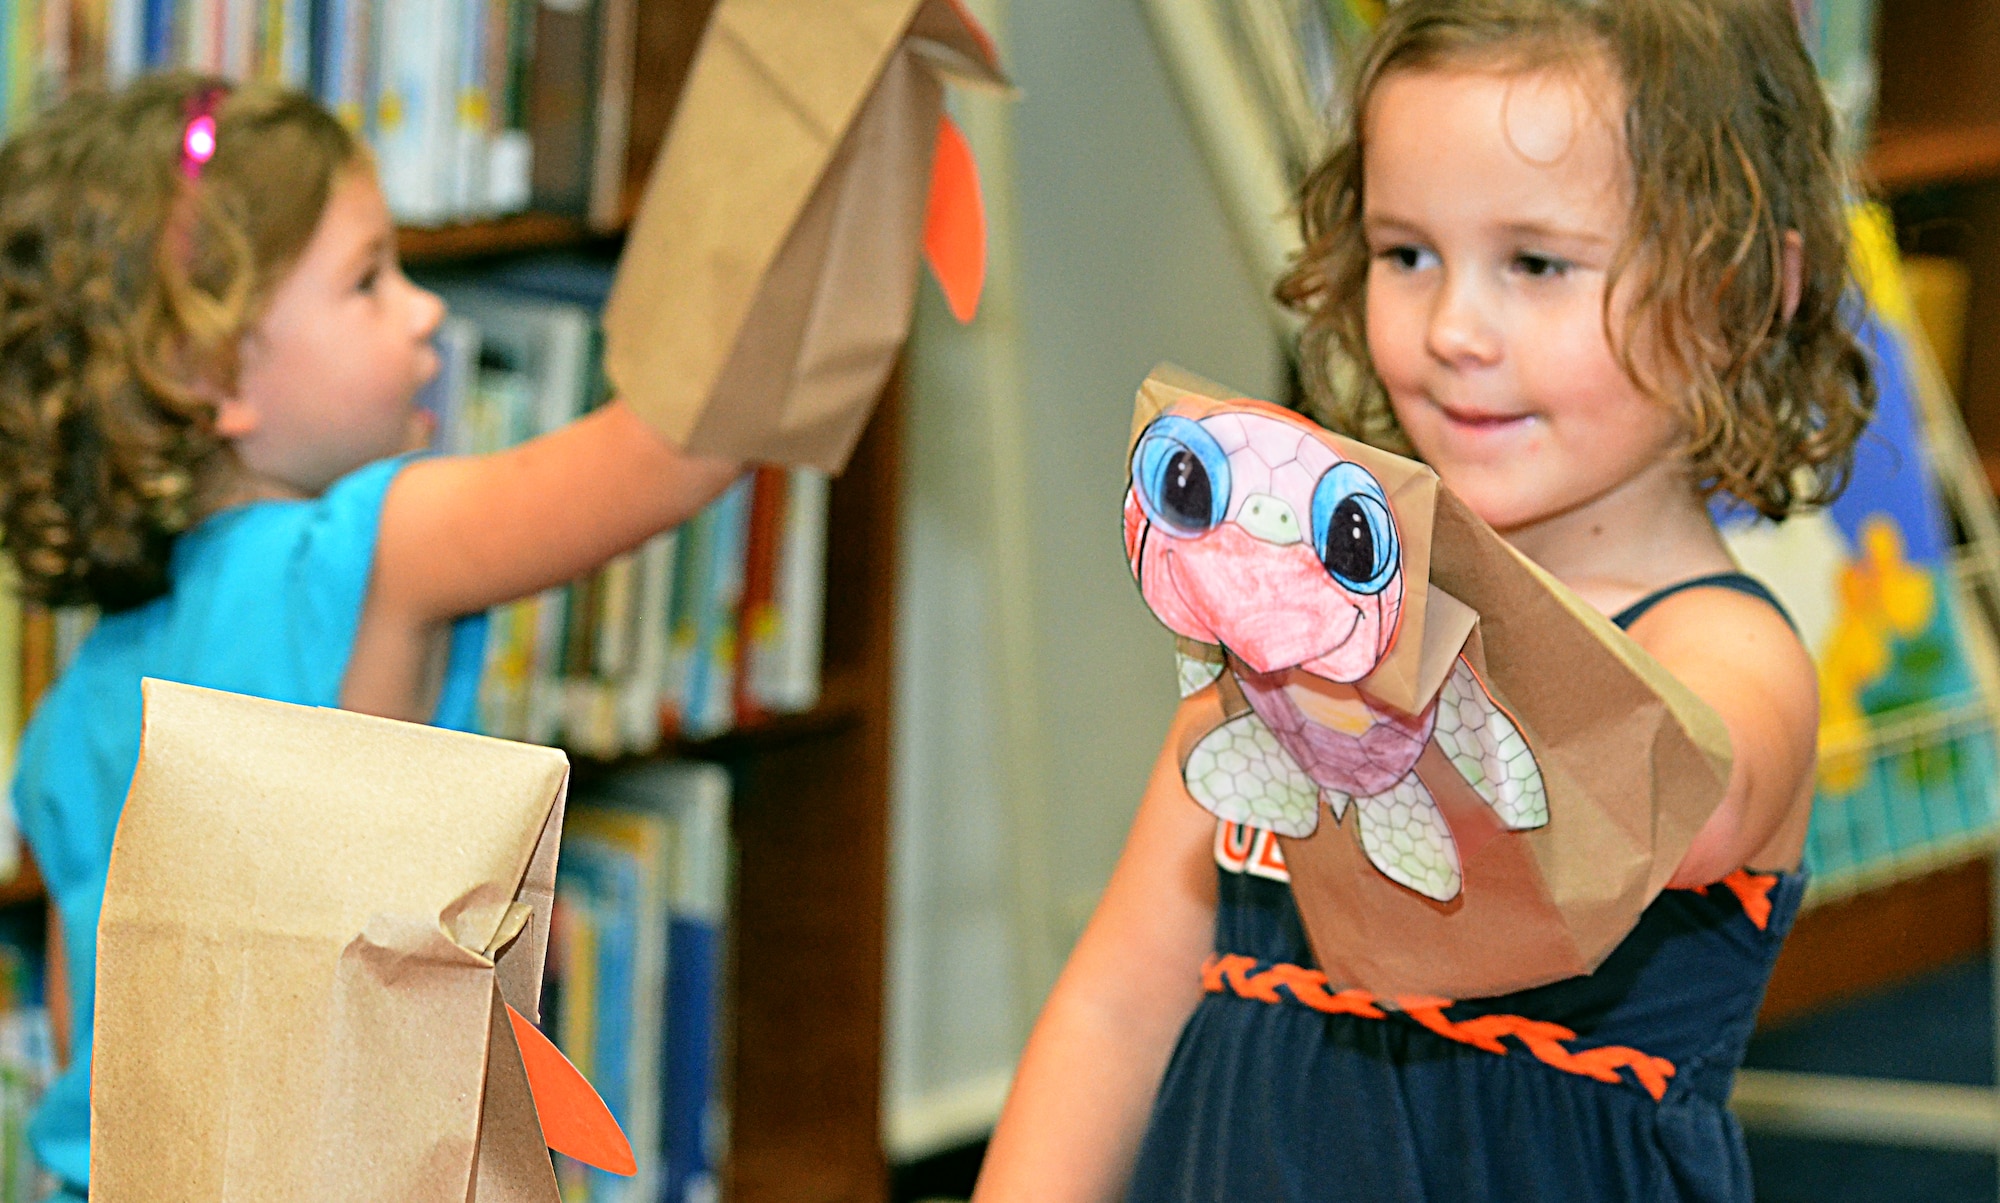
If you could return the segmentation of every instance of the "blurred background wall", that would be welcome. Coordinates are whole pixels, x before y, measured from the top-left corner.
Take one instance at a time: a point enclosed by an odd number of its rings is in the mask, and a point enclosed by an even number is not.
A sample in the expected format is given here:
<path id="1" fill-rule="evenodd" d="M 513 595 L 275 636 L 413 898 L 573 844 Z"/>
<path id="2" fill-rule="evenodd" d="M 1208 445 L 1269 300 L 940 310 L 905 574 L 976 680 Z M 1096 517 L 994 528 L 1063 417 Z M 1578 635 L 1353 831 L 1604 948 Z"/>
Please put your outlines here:
<path id="1" fill-rule="evenodd" d="M 1135 0 L 993 0 L 971 6 L 998 38 L 1021 95 L 1016 102 L 960 94 L 953 99 L 981 165 L 992 236 L 989 293 L 976 323 L 960 328 L 926 285 L 909 354 L 895 738 L 891 955 L 885 1138 L 897 1160 L 981 1136 L 997 1114 L 1021 1040 L 1110 871 L 1176 699 L 1170 639 L 1142 605 L 1123 561 L 1119 519 L 1133 393 L 1153 364 L 1168 359 L 1255 396 L 1282 397 L 1288 369 L 1267 314 L 1263 286 L 1249 276 Z"/>

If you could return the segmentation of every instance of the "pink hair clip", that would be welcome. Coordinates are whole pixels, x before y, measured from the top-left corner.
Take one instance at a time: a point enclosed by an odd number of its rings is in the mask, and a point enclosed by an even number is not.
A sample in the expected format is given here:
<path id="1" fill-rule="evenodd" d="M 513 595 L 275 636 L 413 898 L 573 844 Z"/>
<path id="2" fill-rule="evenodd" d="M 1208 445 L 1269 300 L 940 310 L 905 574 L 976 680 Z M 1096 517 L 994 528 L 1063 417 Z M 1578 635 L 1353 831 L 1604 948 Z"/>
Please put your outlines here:
<path id="1" fill-rule="evenodd" d="M 213 157 L 217 148 L 217 128 L 213 110 L 226 92 L 220 88 L 210 88 L 190 98 L 187 106 L 189 117 L 183 132 L 180 164 L 183 175 L 191 181 L 198 179 L 204 167 Z"/>

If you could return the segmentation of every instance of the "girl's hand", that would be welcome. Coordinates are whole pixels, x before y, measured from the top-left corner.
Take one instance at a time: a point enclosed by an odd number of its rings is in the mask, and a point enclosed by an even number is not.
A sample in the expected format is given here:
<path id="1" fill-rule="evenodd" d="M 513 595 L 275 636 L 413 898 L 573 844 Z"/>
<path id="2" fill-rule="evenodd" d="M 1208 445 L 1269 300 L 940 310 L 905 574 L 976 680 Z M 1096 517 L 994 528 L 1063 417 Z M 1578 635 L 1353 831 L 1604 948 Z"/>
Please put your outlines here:
<path id="1" fill-rule="evenodd" d="M 1726 589 L 1701 587 L 1668 598 L 1638 620 L 1629 633 L 1667 669 L 1722 717 L 1731 738 L 1733 761 L 1725 799 L 1701 829 L 1668 885 L 1679 888 L 1709 884 L 1741 868 L 1773 870 L 1794 868 L 1801 855 L 1813 792 L 1818 713 L 1815 668 L 1806 649 L 1780 614 L 1763 601 Z"/>
<path id="2" fill-rule="evenodd" d="M 739 463 L 686 454 L 670 444 L 616 400 L 563 428 L 499 453 L 420 460 L 400 471 L 385 497 L 371 583 L 340 699 L 343 708 L 421 721 L 424 678 L 437 632 L 452 619 L 577 578 L 694 515 L 744 470 Z"/>

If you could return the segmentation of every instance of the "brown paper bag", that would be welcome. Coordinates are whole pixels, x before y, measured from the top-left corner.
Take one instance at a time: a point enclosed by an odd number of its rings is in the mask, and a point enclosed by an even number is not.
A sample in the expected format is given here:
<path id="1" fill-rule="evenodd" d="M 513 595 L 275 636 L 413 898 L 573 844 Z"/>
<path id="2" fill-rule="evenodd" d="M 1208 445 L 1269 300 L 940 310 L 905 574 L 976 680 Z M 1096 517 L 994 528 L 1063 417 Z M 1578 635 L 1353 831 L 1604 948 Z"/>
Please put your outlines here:
<path id="1" fill-rule="evenodd" d="M 99 930 L 92 1107 L 91 1196 L 103 1200 L 344 1201 L 554 1203 L 558 1191 L 504 1003 L 536 1016 L 568 770 L 562 752 L 325 709 L 315 709 L 146 680 L 143 750 L 117 832 Z"/>
<path id="2" fill-rule="evenodd" d="M 690 452 L 801 464 L 837 472 L 846 462 L 908 331 L 914 301 L 932 156 L 942 111 L 942 75 L 1004 85 L 991 45 L 952 0 L 722 0 L 713 13 L 630 234 L 604 315 L 606 371 L 621 398 L 667 438 Z"/>
<path id="3" fill-rule="evenodd" d="M 1330 680 L 1294 665 L 1254 667 L 1223 639 L 1217 649 L 1188 648 L 1188 597 L 1221 596 L 1210 608 L 1227 610 L 1230 594 L 1200 595 L 1200 572 L 1239 571 L 1233 561 L 1201 561 L 1194 536 L 1159 534 L 1138 500 L 1139 481 L 1127 500 L 1128 547 L 1148 603 L 1184 640 L 1184 652 L 1219 675 L 1211 698 L 1214 721 L 1195 727 L 1180 751 L 1191 797 L 1222 817 L 1276 831 L 1318 966 L 1334 988 L 1357 987 L 1382 995 L 1492 996 L 1595 970 L 1667 881 L 1722 795 L 1730 767 L 1728 735 L 1719 717 L 1668 674 L 1643 649 L 1514 549 L 1438 485 L 1429 469 L 1322 430 L 1301 417 L 1171 370 L 1156 373 L 1139 392 L 1133 440 L 1163 413 L 1212 423 L 1242 413 L 1277 425 L 1279 443 L 1298 434 L 1365 468 L 1379 484 L 1401 541 L 1401 614 L 1391 645 L 1368 674 Z M 1495 735 L 1486 760 L 1463 733 L 1483 726 Z M 1244 639 L 1270 626 L 1268 614 L 1245 616 Z M 1531 756 L 1507 752 L 1509 731 Z M 1388 619 L 1392 589 L 1377 595 Z"/>

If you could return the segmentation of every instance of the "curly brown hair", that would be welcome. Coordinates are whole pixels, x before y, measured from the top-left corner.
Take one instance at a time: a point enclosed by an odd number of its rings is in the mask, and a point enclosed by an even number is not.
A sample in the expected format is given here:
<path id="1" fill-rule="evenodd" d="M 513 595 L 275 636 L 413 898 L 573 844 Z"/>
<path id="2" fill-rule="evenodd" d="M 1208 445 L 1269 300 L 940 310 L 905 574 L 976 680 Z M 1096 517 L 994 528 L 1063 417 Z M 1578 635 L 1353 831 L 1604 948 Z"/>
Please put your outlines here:
<path id="1" fill-rule="evenodd" d="M 1856 441 L 1874 410 L 1875 390 L 1869 365 L 1843 312 L 1849 289 L 1845 180 L 1836 154 L 1834 121 L 1785 0 L 1406 0 L 1390 9 L 1354 74 L 1346 135 L 1304 182 L 1300 204 L 1305 250 L 1276 288 L 1278 299 L 1306 316 L 1300 358 L 1308 408 L 1332 429 L 1406 453 L 1411 449 L 1370 366 L 1364 321 L 1370 255 L 1363 238 L 1364 154 L 1370 98 L 1388 74 L 1460 65 L 1511 71 L 1574 70 L 1594 60 L 1608 62 L 1624 90 L 1622 132 L 1631 167 L 1634 205 L 1627 233 L 1613 260 L 1603 309 L 1606 335 L 1635 386 L 1681 411 L 1690 479 L 1704 496 L 1725 491 L 1772 518 L 1833 499 L 1845 485 Z M 1791 230 L 1804 244 L 1802 289 L 1793 313 L 1785 315 L 1783 254 Z M 1634 272 L 1624 329 L 1613 330 L 1613 295 L 1625 273 Z"/>
<path id="2" fill-rule="evenodd" d="M 0 533 L 28 598 L 51 604 L 93 603 L 115 611 L 163 593 L 172 539 L 199 515 L 200 499 L 230 455 L 213 431 L 215 395 L 233 385 L 236 348 L 270 292 L 307 245 L 341 171 L 367 161 L 360 141 L 310 97 L 267 85 L 229 86 L 219 79 L 178 72 L 144 79 L 116 93 L 84 92 L 61 103 L 0 146 Z M 217 128 L 214 155 L 191 180 L 181 166 L 185 130 L 206 96 Z"/>

